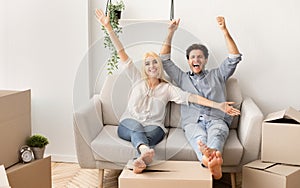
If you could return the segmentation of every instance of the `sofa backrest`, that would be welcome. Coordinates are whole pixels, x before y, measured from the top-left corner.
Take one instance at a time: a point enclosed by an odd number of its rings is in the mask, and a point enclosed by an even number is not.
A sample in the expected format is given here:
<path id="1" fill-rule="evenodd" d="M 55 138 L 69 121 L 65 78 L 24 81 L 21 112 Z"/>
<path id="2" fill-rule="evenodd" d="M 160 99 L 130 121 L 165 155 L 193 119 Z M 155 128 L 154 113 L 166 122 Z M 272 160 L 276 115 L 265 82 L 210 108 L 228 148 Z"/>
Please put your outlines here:
<path id="1" fill-rule="evenodd" d="M 242 103 L 243 101 L 243 97 L 242 92 L 237 79 L 233 77 L 232 77 L 227 80 L 226 85 L 227 101 L 234 102 L 236 103 L 233 106 L 238 109 L 241 110 Z M 231 124 L 230 128 L 237 128 L 240 116 L 235 116 Z"/>
<path id="2" fill-rule="evenodd" d="M 101 90 L 100 93 L 100 98 L 102 105 L 102 109 L 103 123 L 106 124 L 114 125 L 118 125 L 120 117 L 125 110 L 127 104 L 128 94 L 130 90 L 130 87 L 131 83 L 127 76 L 124 74 L 115 74 L 111 75 L 107 75 Z"/>
<path id="3" fill-rule="evenodd" d="M 241 107 L 241 104 L 243 100 L 241 90 L 239 86 L 238 82 L 239 81 L 235 78 L 232 77 L 228 79 L 226 83 L 227 101 L 231 101 L 236 103 L 233 106 L 238 109 L 242 108 Z M 173 102 L 171 103 L 170 112 L 171 116 L 169 117 L 170 127 L 181 127 L 180 110 L 180 105 L 177 104 Z M 235 116 L 230 127 L 231 128 L 237 128 L 239 117 L 240 116 Z"/>
<path id="4" fill-rule="evenodd" d="M 127 105 L 129 94 L 132 84 L 127 76 L 124 72 L 120 71 L 120 73 L 116 73 L 112 75 L 107 75 L 106 79 L 100 92 L 100 99 L 102 104 L 102 108 L 103 124 L 118 125 L 121 116 L 125 110 Z M 226 83 L 227 95 L 227 101 L 234 101 L 236 108 L 240 109 L 241 104 L 242 100 L 242 96 L 241 91 L 238 84 L 238 80 L 234 78 L 230 78 Z M 167 105 L 165 124 L 166 127 L 180 127 L 180 106 L 172 102 Z M 237 126 L 238 118 L 239 117 L 235 117 L 233 122 L 231 128 L 235 128 Z"/>

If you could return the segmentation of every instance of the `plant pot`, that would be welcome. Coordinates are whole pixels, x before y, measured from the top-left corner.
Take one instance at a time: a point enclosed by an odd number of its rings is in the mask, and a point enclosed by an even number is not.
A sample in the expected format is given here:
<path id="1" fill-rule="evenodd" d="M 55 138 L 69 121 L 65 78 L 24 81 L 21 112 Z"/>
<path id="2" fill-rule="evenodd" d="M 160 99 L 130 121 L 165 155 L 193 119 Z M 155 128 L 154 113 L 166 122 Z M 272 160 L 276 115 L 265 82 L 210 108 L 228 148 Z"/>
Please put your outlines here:
<path id="1" fill-rule="evenodd" d="M 118 19 L 122 18 L 121 17 L 121 11 L 119 11 L 115 10 L 115 14 Z"/>
<path id="2" fill-rule="evenodd" d="M 32 150 L 34 154 L 35 159 L 42 159 L 44 157 L 45 147 L 41 148 L 37 147 L 31 147 Z"/>

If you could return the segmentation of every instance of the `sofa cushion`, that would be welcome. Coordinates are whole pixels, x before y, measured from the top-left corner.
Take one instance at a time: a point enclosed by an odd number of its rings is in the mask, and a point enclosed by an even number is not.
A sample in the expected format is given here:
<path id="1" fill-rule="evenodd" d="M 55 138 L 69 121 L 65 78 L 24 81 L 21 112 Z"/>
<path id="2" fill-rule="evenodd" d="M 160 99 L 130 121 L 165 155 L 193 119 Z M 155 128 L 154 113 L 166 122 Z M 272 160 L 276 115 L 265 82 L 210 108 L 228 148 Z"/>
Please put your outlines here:
<path id="1" fill-rule="evenodd" d="M 224 161 L 223 166 L 234 166 L 239 165 L 242 158 L 244 149 L 238 138 L 236 129 L 230 129 L 229 135 L 226 141 L 223 151 L 223 157 Z"/>
<path id="2" fill-rule="evenodd" d="M 181 128 L 181 105 L 179 104 L 177 104 L 173 102 L 171 102 L 170 105 L 170 114 L 171 114 L 169 118 L 170 126 L 170 127 L 175 128 Z"/>
<path id="3" fill-rule="evenodd" d="M 228 79 L 226 84 L 227 100 L 227 101 L 231 101 L 235 102 L 234 107 L 240 110 L 241 108 L 241 104 L 243 100 L 242 93 L 240 87 L 236 78 L 231 77 L 231 78 Z M 235 116 L 231 124 L 230 128 L 237 128 L 239 119 L 239 116 Z"/>
<path id="4" fill-rule="evenodd" d="M 97 137 L 91 142 L 91 146 L 93 153 L 94 156 L 96 160 L 113 162 L 118 163 L 120 163 L 120 165 L 124 165 L 125 164 L 130 160 L 137 156 L 136 150 L 133 147 L 131 143 L 120 138 L 119 137 L 117 133 L 117 129 L 118 127 L 114 125 L 106 125 Z M 166 136 L 159 144 L 155 146 L 155 158 L 153 159 L 161 160 L 165 160 L 165 154 Z"/>
<path id="5" fill-rule="evenodd" d="M 121 116 L 125 110 L 125 109 L 127 105 L 129 90 L 130 92 L 131 83 L 127 76 L 123 73 L 124 74 L 119 74 L 107 75 L 107 76 L 104 83 L 100 93 L 100 97 L 102 104 L 102 106 L 103 124 L 119 125 L 118 124 Z"/>
<path id="6" fill-rule="evenodd" d="M 166 158 L 169 160 L 177 160 L 196 161 L 198 160 L 196 155 L 192 148 L 188 142 L 184 134 L 184 131 L 180 128 L 170 128 L 170 129 L 167 140 L 166 147 L 167 148 L 166 153 Z M 238 139 L 236 130 L 232 129 L 231 129 L 227 140 L 224 147 L 223 156 L 224 161 L 223 166 L 229 166 L 238 165 L 242 157 L 243 152 L 243 148 L 241 144 Z"/>
<path id="7" fill-rule="evenodd" d="M 186 138 L 184 133 L 183 129 L 179 128 L 170 128 L 166 144 L 166 159 L 169 160 L 176 160 L 183 161 L 181 160 L 188 161 L 196 161 L 198 160 L 196 155 Z"/>
<path id="8" fill-rule="evenodd" d="M 243 101 L 241 90 L 239 86 L 238 81 L 236 78 L 229 78 L 226 83 L 227 101 L 232 101 L 236 103 L 233 106 L 238 109 L 242 108 L 241 107 L 242 99 Z M 177 104 L 172 102 L 171 105 L 170 109 L 171 111 L 169 119 L 170 123 L 170 127 L 176 128 L 177 127 L 181 127 L 181 124 L 180 105 Z M 235 116 L 230 127 L 231 128 L 237 128 L 239 117 L 240 116 Z"/>

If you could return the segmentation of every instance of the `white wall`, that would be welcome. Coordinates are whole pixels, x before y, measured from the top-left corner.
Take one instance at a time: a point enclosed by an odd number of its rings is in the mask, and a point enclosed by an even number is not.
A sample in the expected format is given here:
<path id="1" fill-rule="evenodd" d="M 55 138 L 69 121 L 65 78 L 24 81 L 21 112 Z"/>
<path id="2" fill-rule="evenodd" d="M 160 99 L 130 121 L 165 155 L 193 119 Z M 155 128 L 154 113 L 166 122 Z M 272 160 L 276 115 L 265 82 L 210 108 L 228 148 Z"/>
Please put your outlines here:
<path id="1" fill-rule="evenodd" d="M 175 18 L 181 18 L 180 26 L 182 30 L 189 32 L 199 38 L 199 42 L 206 44 L 210 50 L 210 62 L 221 62 L 227 54 L 225 43 L 223 37 L 216 24 L 215 17 L 219 15 L 225 16 L 227 25 L 240 50 L 243 55 L 243 59 L 238 68 L 234 76 L 239 78 L 244 94 L 252 97 L 257 103 L 265 114 L 291 106 L 300 110 L 300 83 L 299 65 L 300 53 L 298 52 L 300 41 L 300 23 L 298 19 L 300 16 L 298 9 L 300 6 L 300 2 L 295 0 L 279 1 L 268 0 L 264 1 L 255 0 L 249 1 L 244 1 L 230 0 L 224 1 L 220 0 L 200 1 L 195 0 L 187 1 L 178 1 L 174 0 L 175 12 Z M 165 20 L 169 18 L 170 5 L 170 1 L 163 1 L 155 0 L 151 1 L 135 0 L 124 0 L 126 8 L 122 15 L 122 19 Z M 99 24 L 94 20 L 90 21 L 93 26 L 90 34 L 95 41 L 103 36 L 103 32 L 99 28 Z M 96 5 L 104 10 L 105 7 L 105 1 L 101 3 Z M 184 38 L 177 39 L 175 35 L 174 40 L 184 40 Z M 178 46 L 185 49 L 188 46 Z"/>
<path id="2" fill-rule="evenodd" d="M 49 138 L 50 144 L 47 146 L 46 153 L 52 154 L 52 160 L 61 160 L 72 161 L 76 160 L 74 142 L 72 123 L 73 101 L 72 102 L 74 78 L 80 63 L 88 49 L 87 12 L 87 1 L 83 0 L 79 1 L 67 0 L 54 0 L 50 1 L 44 0 L 9 1 L 1 0 L 1 9 L 5 10 L 2 17 L 0 34 L 1 38 L 0 49 L 1 49 L 0 78 L 0 89 L 13 89 L 20 90 L 30 88 L 32 93 L 32 132 L 43 134 Z"/>
<path id="3" fill-rule="evenodd" d="M 87 59 L 86 55 L 88 44 L 92 45 L 96 41 L 103 36 L 102 32 L 94 17 L 93 10 L 97 7 L 104 9 L 106 2 L 97 0 L 86 1 L 62 0 L 47 1 L 43 0 L 10 1 L 0 0 L 0 89 L 32 89 L 32 118 L 33 132 L 41 133 L 48 136 L 51 143 L 47 148 L 47 153 L 52 155 L 54 160 L 72 161 L 76 159 L 74 144 L 72 121 L 73 103 L 73 86 L 78 72 L 83 76 L 80 81 L 80 86 L 75 86 L 74 97 L 84 100 L 87 96 L 88 85 L 86 86 Z M 223 37 L 216 24 L 215 17 L 220 14 L 226 17 L 229 28 L 243 55 L 243 60 L 234 75 L 239 78 L 244 93 L 253 97 L 265 114 L 277 110 L 290 106 L 300 109 L 300 84 L 296 83 L 300 80 L 299 67 L 300 54 L 298 52 L 300 41 L 300 27 L 299 23 L 300 12 L 296 10 L 300 5 L 300 1 L 292 0 L 281 1 L 268 0 L 264 1 L 254 0 L 250 1 L 224 0 L 197 1 L 199 0 L 181 1 L 175 1 L 175 17 L 181 17 L 181 29 L 189 32 L 208 46 L 211 51 L 210 62 L 220 62 L 226 55 L 226 48 Z M 146 19 L 165 20 L 169 19 L 170 2 L 158 0 L 124 0 L 127 8 L 121 18 L 126 19 Z M 90 12 L 88 13 L 88 3 Z"/>

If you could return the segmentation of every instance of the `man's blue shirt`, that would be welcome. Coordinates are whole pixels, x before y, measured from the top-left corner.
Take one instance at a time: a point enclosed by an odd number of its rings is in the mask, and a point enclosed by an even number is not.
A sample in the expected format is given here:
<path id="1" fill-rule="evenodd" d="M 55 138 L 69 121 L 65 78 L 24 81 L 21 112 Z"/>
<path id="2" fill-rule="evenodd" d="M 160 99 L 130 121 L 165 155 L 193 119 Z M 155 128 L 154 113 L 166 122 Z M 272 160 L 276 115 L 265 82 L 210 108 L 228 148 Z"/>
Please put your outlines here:
<path id="1" fill-rule="evenodd" d="M 219 67 L 214 69 L 208 70 L 203 70 L 198 74 L 194 74 L 190 72 L 184 72 L 177 66 L 174 63 L 170 58 L 170 54 L 166 54 L 161 56 L 163 64 L 164 69 L 171 79 L 182 89 L 191 93 L 199 95 L 216 102 L 226 102 L 226 82 L 229 77 L 233 74 L 238 64 L 241 60 L 241 54 L 235 55 L 230 54 L 223 62 Z M 197 123 L 199 119 L 204 119 L 207 121 L 214 119 L 223 119 L 229 126 L 233 118 L 220 110 L 192 103 L 188 105 L 181 105 L 181 121 L 183 127 L 190 123 Z"/>

